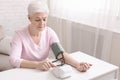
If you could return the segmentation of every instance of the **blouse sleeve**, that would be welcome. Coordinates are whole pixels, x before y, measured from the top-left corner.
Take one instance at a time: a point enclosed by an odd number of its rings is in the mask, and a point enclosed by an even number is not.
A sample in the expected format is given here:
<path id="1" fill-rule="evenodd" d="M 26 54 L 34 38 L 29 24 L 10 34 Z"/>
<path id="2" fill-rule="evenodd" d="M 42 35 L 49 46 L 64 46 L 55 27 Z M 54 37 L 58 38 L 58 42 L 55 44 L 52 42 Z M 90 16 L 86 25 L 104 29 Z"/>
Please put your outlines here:
<path id="1" fill-rule="evenodd" d="M 53 43 L 57 42 L 58 44 L 60 42 L 58 37 L 54 30 L 50 29 L 50 47 Z"/>
<path id="2" fill-rule="evenodd" d="M 11 44 L 10 57 L 10 62 L 13 67 L 20 67 L 20 64 L 22 60 L 21 58 L 22 48 L 22 40 L 21 42 L 20 37 L 16 32 L 15 35 L 12 40 Z"/>

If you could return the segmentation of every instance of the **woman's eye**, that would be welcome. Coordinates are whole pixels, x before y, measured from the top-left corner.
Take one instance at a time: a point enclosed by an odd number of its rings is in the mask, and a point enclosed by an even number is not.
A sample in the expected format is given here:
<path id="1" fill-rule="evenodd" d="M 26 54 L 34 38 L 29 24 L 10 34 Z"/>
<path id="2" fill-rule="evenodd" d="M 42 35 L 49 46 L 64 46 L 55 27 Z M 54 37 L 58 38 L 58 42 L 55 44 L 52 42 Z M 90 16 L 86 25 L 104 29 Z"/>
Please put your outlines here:
<path id="1" fill-rule="evenodd" d="M 38 20 L 34 20 L 38 22 L 41 21 L 40 19 Z"/>
<path id="2" fill-rule="evenodd" d="M 42 18 L 44 19 L 37 19 L 34 21 L 38 22 L 42 21 L 46 21 L 46 18 Z"/>
<path id="3" fill-rule="evenodd" d="M 43 19 L 43 21 L 46 21 L 46 19 Z"/>

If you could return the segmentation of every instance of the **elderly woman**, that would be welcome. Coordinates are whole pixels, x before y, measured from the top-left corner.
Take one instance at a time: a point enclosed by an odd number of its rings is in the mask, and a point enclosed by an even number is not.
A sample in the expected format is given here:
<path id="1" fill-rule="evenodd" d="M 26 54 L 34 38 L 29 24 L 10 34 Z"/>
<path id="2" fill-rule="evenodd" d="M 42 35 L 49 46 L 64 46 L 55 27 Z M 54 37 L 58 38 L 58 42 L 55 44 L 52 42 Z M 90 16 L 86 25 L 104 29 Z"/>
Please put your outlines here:
<path id="1" fill-rule="evenodd" d="M 46 26 L 47 19 L 49 12 L 47 5 L 44 1 L 45 0 L 36 0 L 38 1 L 33 1 L 29 4 L 28 9 L 28 18 L 30 22 L 30 24 L 26 26 L 22 29 L 17 31 L 16 32 L 13 38 L 12 43 L 12 47 L 10 53 L 10 61 L 14 68 L 15 67 L 24 68 L 28 68 L 44 70 L 49 70 L 49 69 L 57 66 L 51 62 L 52 61 L 47 60 L 48 55 L 52 44 L 55 43 L 59 43 L 59 40 L 56 34 L 50 27 Z M 88 70 L 90 68 L 91 64 L 82 62 L 81 63 L 73 59 L 70 55 L 65 52 L 63 52 L 64 59 L 66 64 L 68 64 L 74 67 L 78 70 L 84 72 Z M 61 57 L 61 55 L 58 55 L 58 57 Z"/>

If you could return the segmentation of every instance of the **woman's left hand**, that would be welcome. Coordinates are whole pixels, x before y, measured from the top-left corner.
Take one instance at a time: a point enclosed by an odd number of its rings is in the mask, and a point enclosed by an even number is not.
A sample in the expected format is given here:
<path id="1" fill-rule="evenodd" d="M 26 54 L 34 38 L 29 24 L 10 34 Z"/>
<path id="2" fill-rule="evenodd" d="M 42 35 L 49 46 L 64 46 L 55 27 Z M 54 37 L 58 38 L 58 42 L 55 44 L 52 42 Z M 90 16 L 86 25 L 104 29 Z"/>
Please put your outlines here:
<path id="1" fill-rule="evenodd" d="M 85 72 L 93 65 L 85 62 L 80 62 L 82 63 L 78 63 L 76 66 L 77 70 L 79 70 L 81 72 Z"/>

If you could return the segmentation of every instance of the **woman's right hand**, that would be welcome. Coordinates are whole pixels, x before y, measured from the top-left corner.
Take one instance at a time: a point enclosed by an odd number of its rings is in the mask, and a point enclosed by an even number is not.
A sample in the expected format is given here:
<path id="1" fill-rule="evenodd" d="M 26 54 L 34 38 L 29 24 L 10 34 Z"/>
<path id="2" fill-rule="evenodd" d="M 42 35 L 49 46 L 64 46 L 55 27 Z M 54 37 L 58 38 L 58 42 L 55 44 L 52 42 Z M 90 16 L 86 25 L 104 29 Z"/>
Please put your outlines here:
<path id="1" fill-rule="evenodd" d="M 92 65 L 92 64 L 84 62 L 79 62 L 81 63 L 78 63 L 76 67 L 78 71 L 79 70 L 81 72 L 86 72 Z"/>
<path id="2" fill-rule="evenodd" d="M 47 60 L 42 61 L 38 62 L 37 63 L 37 64 L 36 68 L 40 70 L 46 71 L 53 67 L 56 67 L 56 65 L 55 65 L 51 62 Z"/>

